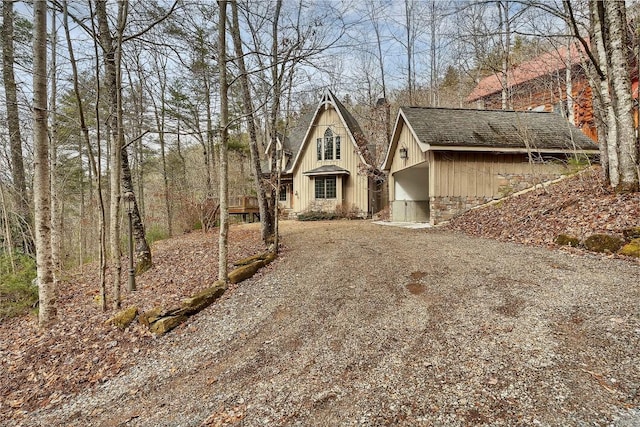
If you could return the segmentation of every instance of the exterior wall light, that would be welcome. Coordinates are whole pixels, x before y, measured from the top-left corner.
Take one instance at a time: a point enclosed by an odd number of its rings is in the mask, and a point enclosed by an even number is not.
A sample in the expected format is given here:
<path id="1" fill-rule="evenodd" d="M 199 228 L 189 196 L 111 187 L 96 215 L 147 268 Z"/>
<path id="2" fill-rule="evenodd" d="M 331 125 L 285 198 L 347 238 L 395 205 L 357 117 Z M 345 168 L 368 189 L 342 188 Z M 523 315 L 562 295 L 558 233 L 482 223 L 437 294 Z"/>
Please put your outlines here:
<path id="1" fill-rule="evenodd" d="M 399 153 L 401 159 L 407 159 L 408 157 L 408 152 L 407 148 L 403 147 L 404 148 L 400 148 Z"/>

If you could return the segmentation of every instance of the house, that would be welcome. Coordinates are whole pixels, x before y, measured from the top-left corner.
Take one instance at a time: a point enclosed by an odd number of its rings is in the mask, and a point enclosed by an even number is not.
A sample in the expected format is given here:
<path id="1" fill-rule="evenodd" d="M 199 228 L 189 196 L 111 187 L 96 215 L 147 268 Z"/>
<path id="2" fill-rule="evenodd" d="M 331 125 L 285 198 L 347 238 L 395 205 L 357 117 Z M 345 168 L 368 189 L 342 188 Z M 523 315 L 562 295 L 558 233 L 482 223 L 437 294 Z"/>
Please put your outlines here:
<path id="1" fill-rule="evenodd" d="M 543 54 L 529 61 L 524 62 L 508 71 L 506 78 L 508 101 L 508 108 L 519 111 L 553 111 L 570 118 L 574 124 L 593 140 L 597 140 L 597 132 L 593 112 L 592 93 L 583 65 L 586 55 L 574 45 L 569 49 L 565 46 Z M 480 109 L 502 109 L 502 93 L 505 77 L 501 71 L 481 79 L 465 101 L 473 103 Z M 571 97 L 567 97 L 567 67 L 569 67 Z"/>
<path id="2" fill-rule="evenodd" d="M 299 125 L 292 129 L 288 136 L 282 138 L 283 159 L 282 166 L 282 189 L 280 199 L 281 206 L 294 217 L 305 211 L 346 212 L 363 217 L 368 217 L 378 209 L 378 186 L 371 172 L 377 170 L 369 158 L 369 150 L 363 132 L 355 119 L 331 91 L 327 90 L 313 113 L 302 118 Z"/>
<path id="3" fill-rule="evenodd" d="M 391 219 L 397 221 L 441 223 L 469 209 L 546 181 L 554 179 L 569 171 L 568 159 L 598 153 L 598 146 L 563 117 L 555 113 L 411 107 L 401 107 L 398 114 L 383 169 L 388 172 Z"/>

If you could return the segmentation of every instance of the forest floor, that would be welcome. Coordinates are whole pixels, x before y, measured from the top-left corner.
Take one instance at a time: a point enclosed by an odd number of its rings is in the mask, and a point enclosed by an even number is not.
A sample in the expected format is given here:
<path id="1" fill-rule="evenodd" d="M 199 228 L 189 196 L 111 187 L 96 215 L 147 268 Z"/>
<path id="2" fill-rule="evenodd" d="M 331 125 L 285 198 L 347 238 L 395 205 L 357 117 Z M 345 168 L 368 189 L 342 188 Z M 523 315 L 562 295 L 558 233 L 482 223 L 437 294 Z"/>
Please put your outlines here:
<path id="1" fill-rule="evenodd" d="M 136 322 L 123 332 L 103 323 L 114 312 L 102 313 L 97 303 L 97 274 L 91 265 L 69 277 L 59 296 L 60 323 L 48 332 L 38 331 L 33 317 L 18 318 L 0 323 L 0 424 L 31 426 L 70 425 L 211 426 L 234 425 L 508 425 L 606 425 L 631 426 L 640 421 L 640 309 L 640 262 L 636 259 L 588 253 L 580 249 L 555 247 L 552 240 L 559 232 L 583 236 L 593 231 L 617 232 L 640 224 L 640 195 L 613 195 L 600 186 L 596 175 L 584 174 L 551 187 L 472 212 L 443 227 L 415 230 L 378 226 L 368 221 L 282 222 L 282 256 L 251 279 L 230 288 L 221 300 L 165 336 L 155 337 Z M 143 311 L 159 305 L 172 306 L 183 298 L 213 283 L 217 276 L 216 235 L 195 232 L 154 244 L 154 268 L 138 278 L 139 291 L 124 294 L 123 308 L 136 303 Z M 262 251 L 257 224 L 231 227 L 231 261 Z"/>

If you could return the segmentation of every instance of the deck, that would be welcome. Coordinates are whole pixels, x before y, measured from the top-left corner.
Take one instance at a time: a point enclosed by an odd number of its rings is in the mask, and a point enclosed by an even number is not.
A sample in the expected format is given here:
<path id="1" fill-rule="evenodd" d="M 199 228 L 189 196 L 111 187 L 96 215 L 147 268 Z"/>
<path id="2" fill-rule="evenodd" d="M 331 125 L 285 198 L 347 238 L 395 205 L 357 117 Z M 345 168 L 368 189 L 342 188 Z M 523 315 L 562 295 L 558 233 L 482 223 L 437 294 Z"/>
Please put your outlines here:
<path id="1" fill-rule="evenodd" d="M 257 199 L 257 197 L 251 196 L 239 196 L 237 199 L 237 204 L 229 207 L 228 209 L 229 215 L 241 215 L 244 223 L 248 221 L 253 222 L 257 219 L 259 219 L 259 209 Z"/>

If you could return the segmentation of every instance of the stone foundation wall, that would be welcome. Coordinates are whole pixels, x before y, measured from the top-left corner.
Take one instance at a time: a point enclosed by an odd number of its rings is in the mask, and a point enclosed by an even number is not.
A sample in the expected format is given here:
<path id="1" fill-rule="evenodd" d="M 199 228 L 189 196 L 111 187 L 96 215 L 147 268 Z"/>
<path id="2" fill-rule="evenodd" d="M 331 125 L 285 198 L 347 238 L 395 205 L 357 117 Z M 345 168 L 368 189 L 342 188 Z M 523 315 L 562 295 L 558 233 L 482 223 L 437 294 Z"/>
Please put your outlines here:
<path id="1" fill-rule="evenodd" d="M 456 196 L 446 196 L 442 197 L 430 197 L 430 223 L 433 225 L 446 221 L 474 207 L 487 203 L 494 199 L 490 197 Z"/>
<path id="2" fill-rule="evenodd" d="M 498 174 L 497 180 L 499 195 L 498 199 L 515 193 L 545 182 L 554 180 L 559 178 L 564 174 L 558 173 L 546 173 L 542 174 L 538 173 L 539 174 Z"/>
<path id="3" fill-rule="evenodd" d="M 499 195 L 494 197 L 482 196 L 450 196 L 430 197 L 430 222 L 433 225 L 446 221 L 471 209 L 489 202 L 493 200 L 497 200 L 515 193 L 535 186 L 544 182 L 551 181 L 559 178 L 564 174 L 559 173 L 531 174 L 499 174 L 497 177 L 499 189 Z"/>

